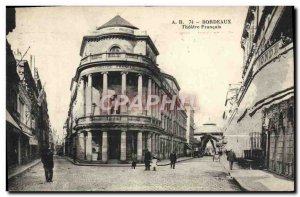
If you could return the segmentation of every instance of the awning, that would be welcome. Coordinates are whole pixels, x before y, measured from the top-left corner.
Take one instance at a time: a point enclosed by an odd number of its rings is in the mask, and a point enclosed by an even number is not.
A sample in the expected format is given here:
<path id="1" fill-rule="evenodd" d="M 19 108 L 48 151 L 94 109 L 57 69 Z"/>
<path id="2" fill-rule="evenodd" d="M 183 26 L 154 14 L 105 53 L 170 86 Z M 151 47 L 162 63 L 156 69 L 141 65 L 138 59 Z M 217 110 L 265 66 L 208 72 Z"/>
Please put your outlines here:
<path id="1" fill-rule="evenodd" d="M 13 118 L 10 113 L 6 110 L 6 121 L 8 122 L 17 128 L 17 129 L 22 130 L 15 120 Z"/>
<path id="2" fill-rule="evenodd" d="M 30 138 L 34 137 L 33 136 L 27 133 L 22 130 L 21 130 L 23 134 Z"/>

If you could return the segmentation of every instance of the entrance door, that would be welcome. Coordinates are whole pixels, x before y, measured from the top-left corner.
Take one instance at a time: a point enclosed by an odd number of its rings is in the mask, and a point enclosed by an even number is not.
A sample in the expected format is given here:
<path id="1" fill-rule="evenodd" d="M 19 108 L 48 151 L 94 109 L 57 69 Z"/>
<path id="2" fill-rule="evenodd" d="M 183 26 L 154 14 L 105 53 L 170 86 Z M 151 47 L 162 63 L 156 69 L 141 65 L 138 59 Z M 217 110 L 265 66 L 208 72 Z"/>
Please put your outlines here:
<path id="1" fill-rule="evenodd" d="M 118 159 L 119 161 L 120 157 L 120 143 L 121 137 L 120 132 L 108 132 L 108 139 L 109 149 L 108 151 L 109 159 Z"/>

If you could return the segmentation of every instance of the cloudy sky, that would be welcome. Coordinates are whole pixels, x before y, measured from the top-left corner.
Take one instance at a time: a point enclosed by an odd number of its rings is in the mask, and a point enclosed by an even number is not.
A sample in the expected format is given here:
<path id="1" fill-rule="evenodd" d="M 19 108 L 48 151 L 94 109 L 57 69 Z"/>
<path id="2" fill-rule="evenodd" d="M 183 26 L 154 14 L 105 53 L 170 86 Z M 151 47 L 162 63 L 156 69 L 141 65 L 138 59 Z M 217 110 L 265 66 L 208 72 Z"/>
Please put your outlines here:
<path id="1" fill-rule="evenodd" d="M 161 69 L 175 77 L 178 81 L 184 95 L 196 95 L 199 108 L 196 112 L 195 121 L 198 126 L 208 121 L 222 125 L 222 116 L 228 84 L 240 81 L 242 62 L 242 50 L 240 46 L 240 41 L 247 10 L 247 7 L 56 7 L 51 8 L 17 8 L 16 13 L 16 29 L 6 37 L 15 51 L 19 49 L 23 54 L 30 45 L 30 49 L 24 59 L 29 59 L 29 55 L 34 54 L 42 83 L 46 83 L 45 88 L 47 95 L 49 114 L 52 127 L 62 134 L 62 128 L 67 116 L 68 107 L 70 100 L 70 82 L 79 64 L 80 58 L 79 54 L 82 38 L 88 32 L 105 23 L 118 14 L 141 30 L 145 30 L 152 39 L 160 53 L 158 63 Z M 186 25 L 190 19 L 195 22 L 205 20 L 225 20 L 231 20 L 231 24 L 221 25 L 221 29 L 182 29 L 181 25 L 172 23 L 182 20 Z"/>

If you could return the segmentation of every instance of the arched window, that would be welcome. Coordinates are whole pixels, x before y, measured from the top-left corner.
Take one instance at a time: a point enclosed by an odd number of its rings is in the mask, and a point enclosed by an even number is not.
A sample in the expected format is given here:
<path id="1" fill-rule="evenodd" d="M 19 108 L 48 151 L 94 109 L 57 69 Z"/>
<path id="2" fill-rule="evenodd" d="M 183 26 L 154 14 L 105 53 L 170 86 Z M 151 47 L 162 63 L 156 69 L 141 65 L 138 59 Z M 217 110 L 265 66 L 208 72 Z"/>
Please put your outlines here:
<path id="1" fill-rule="evenodd" d="M 113 46 L 110 50 L 109 52 L 112 53 L 108 55 L 111 57 L 119 57 L 120 55 L 121 54 L 117 54 L 121 52 L 121 48 L 118 46 Z"/>
<path id="2" fill-rule="evenodd" d="M 121 48 L 117 46 L 113 46 L 110 50 L 110 52 L 115 53 L 120 53 L 121 52 Z"/>

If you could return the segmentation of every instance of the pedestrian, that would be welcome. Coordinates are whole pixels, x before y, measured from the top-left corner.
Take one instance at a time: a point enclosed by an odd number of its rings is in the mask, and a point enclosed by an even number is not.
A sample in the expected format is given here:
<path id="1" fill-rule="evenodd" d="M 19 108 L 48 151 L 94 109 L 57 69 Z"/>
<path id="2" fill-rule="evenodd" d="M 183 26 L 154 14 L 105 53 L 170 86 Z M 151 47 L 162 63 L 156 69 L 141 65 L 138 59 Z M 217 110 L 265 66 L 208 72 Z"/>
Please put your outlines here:
<path id="1" fill-rule="evenodd" d="M 174 169 L 175 169 L 175 164 L 177 160 L 177 156 L 174 150 L 170 155 L 170 159 L 171 165 L 170 167 Z"/>
<path id="2" fill-rule="evenodd" d="M 153 171 L 156 171 L 157 170 L 157 166 L 158 158 L 157 156 L 153 156 L 152 161 L 151 159 L 152 168 L 153 166 Z"/>
<path id="3" fill-rule="evenodd" d="M 232 169 L 234 160 L 235 162 L 236 160 L 236 155 L 232 149 L 230 149 L 230 150 L 227 154 L 227 160 L 229 161 L 229 165 L 231 171 Z"/>
<path id="4" fill-rule="evenodd" d="M 52 152 L 51 148 L 47 148 L 49 149 L 44 149 L 43 152 L 42 157 L 42 161 L 45 173 L 46 182 L 52 182 L 53 174 L 54 163 L 53 158 L 53 150 Z"/>
<path id="5" fill-rule="evenodd" d="M 150 166 L 151 158 L 151 154 L 146 148 L 144 160 L 145 166 L 145 170 L 148 171 L 146 170 L 150 171 Z"/>
<path id="6" fill-rule="evenodd" d="M 132 156 L 132 164 L 131 168 L 135 169 L 137 161 L 136 154 L 133 153 Z"/>

